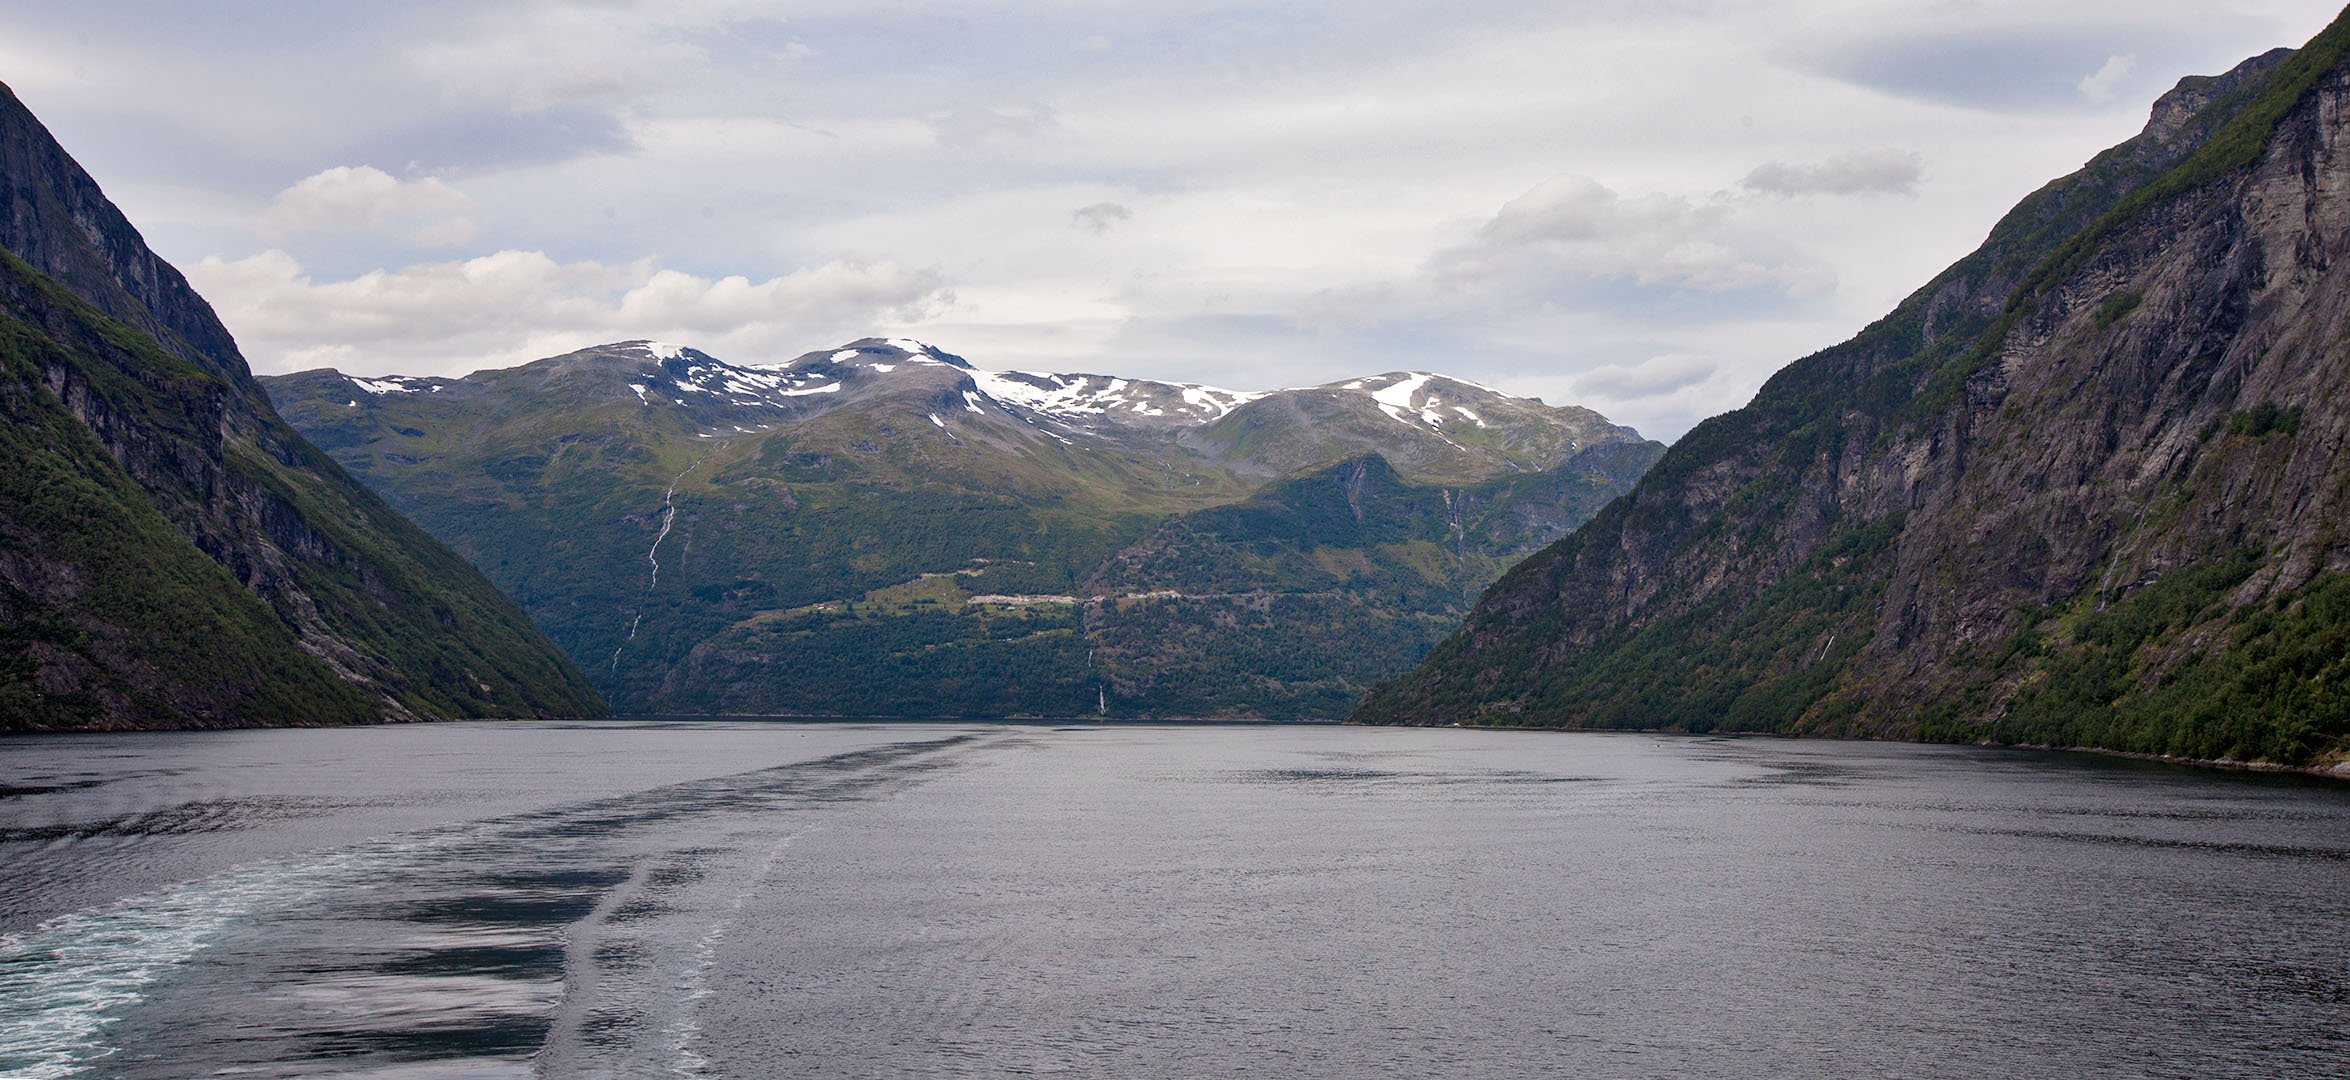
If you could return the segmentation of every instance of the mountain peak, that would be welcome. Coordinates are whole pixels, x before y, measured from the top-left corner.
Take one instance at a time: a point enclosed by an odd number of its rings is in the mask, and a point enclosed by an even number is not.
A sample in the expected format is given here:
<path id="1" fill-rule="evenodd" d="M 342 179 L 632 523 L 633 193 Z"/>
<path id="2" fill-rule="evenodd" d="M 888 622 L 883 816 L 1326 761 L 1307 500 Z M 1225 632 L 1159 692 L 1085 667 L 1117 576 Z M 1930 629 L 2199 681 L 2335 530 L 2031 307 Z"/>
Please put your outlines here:
<path id="1" fill-rule="evenodd" d="M 1460 389 L 1478 391 L 1475 396 L 1520 401 L 1524 399 L 1466 381 L 1423 370 L 1387 373 L 1337 384 L 1334 389 L 1366 393 L 1379 410 L 1391 418 L 1407 424 L 1417 421 L 1432 428 L 1463 421 L 1480 427 L 1485 426 L 1485 418 L 1468 404 Z"/>
<path id="2" fill-rule="evenodd" d="M 1169 383 L 1096 374 L 1074 373 L 1056 374 L 1019 371 L 992 372 L 974 369 L 971 374 L 979 390 L 998 401 L 1064 421 L 1102 420 L 1147 426 L 1194 426 L 1215 421 L 1239 406 L 1265 396 L 1197 384 Z"/>
<path id="3" fill-rule="evenodd" d="M 2150 109 L 2148 122 L 2138 139 L 2158 145 L 2168 143 L 2184 130 L 2195 117 L 2218 98 L 2271 71 L 2293 54 L 2294 50 L 2281 47 L 2247 59 L 2228 71 L 2217 76 L 2187 76 L 2154 102 Z"/>
<path id="4" fill-rule="evenodd" d="M 873 390 L 900 384 L 893 380 L 912 369 L 950 369 L 970 380 L 963 389 L 1013 411 L 1070 426 L 1107 425 L 1151 429 L 1180 429 L 1208 425 L 1263 399 L 1302 394 L 1327 394 L 1359 399 L 1397 422 L 1433 430 L 1449 425 L 1490 426 L 1495 407 L 1511 412 L 1552 407 L 1465 379 L 1429 371 L 1394 371 L 1316 386 L 1263 391 L 1240 391 L 1198 383 L 1170 382 L 1093 373 L 982 369 L 961 356 L 908 337 L 865 337 L 834 348 L 808 352 L 781 363 L 727 361 L 682 344 L 637 338 L 577 351 L 570 357 L 650 362 L 659 366 L 683 393 L 717 394 L 747 404 L 830 392 L 846 381 Z M 431 390 L 434 380 L 387 375 L 378 379 L 353 379 L 354 386 L 371 393 Z M 804 400 L 789 403 L 797 413 Z"/>
<path id="5" fill-rule="evenodd" d="M 438 396 L 460 410 L 456 399 L 519 394 L 560 410 L 621 404 L 716 439 L 753 435 L 828 415 L 868 415 L 873 409 L 909 411 L 956 436 L 998 439 L 1054 454 L 1036 437 L 1068 447 L 1076 439 L 1159 448 L 1174 443 L 1212 458 L 1237 475 L 1277 477 L 1369 451 L 1417 479 L 1463 480 L 1554 468 L 1600 443 L 1641 442 L 1639 434 L 1586 409 L 1553 406 L 1431 371 L 1395 371 L 1315 386 L 1256 391 L 1101 374 L 984 369 L 926 342 L 900 337 L 867 337 L 779 362 L 733 362 L 681 344 L 639 338 L 597 346 L 510 369 L 480 371 L 459 380 L 396 376 L 360 377 L 325 371 L 270 380 L 270 385 L 320 399 L 353 416 L 398 399 Z"/>
<path id="6" fill-rule="evenodd" d="M 2297 53 L 2263 53 L 2221 76 L 2185 80 L 2153 107 L 2147 130 L 2038 190 L 2001 219 L 1988 240 L 1853 338 L 1781 368 L 1746 407 L 1709 419 L 1676 444 L 1633 490 L 1563 540 L 1524 560 L 1484 596 L 1462 630 L 1357 715 L 1370 721 L 1757 731 L 2091 747 L 2196 758 L 2328 765 L 2350 758 L 2350 706 L 2309 689 L 2343 679 L 2341 597 L 2350 596 L 2350 564 L 2335 533 L 2350 419 L 2338 315 L 2350 290 L 2337 224 L 2350 209 L 2334 156 L 2350 135 L 2350 13 Z"/>
<path id="7" fill-rule="evenodd" d="M 704 356 L 708 354 L 674 343 L 640 339 L 615 343 L 599 347 L 602 351 L 629 352 L 642 353 L 657 361 L 685 359 L 689 353 Z"/>
<path id="8" fill-rule="evenodd" d="M 1663 448 L 1571 410 L 1539 408 L 1423 372 L 1370 376 L 1358 389 L 1298 388 L 1257 393 L 1109 375 L 984 370 L 922 341 L 868 337 L 781 363 L 746 365 L 638 340 L 467 377 L 461 387 L 392 378 L 349 381 L 322 371 L 267 380 L 291 416 L 438 530 L 481 552 L 628 708 L 653 711 L 823 712 L 886 715 L 1064 715 L 1079 706 L 1125 715 L 1329 717 L 1416 657 L 1516 555 L 1563 534 L 1628 485 Z M 1400 422 L 1377 408 L 1376 393 L 1425 411 L 1462 405 L 1487 421 Z M 1310 653 L 1270 679 L 1244 675 L 1272 641 Z"/>
<path id="9" fill-rule="evenodd" d="M 973 366 L 964 358 L 911 338 L 898 337 L 894 338 L 867 337 L 849 343 L 837 349 L 809 353 L 785 363 L 784 367 L 795 367 L 818 362 L 867 366 L 886 374 L 900 364 L 937 364 L 968 370 Z"/>

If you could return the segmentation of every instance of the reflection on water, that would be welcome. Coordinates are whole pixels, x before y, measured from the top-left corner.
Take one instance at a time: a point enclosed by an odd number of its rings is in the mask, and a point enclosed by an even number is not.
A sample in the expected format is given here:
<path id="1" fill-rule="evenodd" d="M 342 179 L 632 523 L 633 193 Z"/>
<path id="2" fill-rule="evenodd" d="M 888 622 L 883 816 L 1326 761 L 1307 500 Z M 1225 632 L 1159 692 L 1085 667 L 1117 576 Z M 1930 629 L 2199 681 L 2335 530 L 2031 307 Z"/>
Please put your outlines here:
<path id="1" fill-rule="evenodd" d="M 528 725 L 18 740 L 0 746 L 0 1077 L 324 1076 L 394 1077 L 1207 1075 L 1356 1076 L 2350 1076 L 2350 797 L 2344 785 L 2038 754 L 1867 744 L 1327 728 L 737 725 Z"/>

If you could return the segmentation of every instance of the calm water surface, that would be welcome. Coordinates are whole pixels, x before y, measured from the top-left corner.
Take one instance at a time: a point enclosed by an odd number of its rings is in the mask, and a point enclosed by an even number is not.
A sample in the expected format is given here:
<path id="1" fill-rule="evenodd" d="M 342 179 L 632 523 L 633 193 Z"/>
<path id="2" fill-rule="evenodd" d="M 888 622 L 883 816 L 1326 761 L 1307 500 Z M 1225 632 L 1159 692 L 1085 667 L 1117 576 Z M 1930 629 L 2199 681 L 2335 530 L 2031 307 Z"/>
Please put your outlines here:
<path id="1" fill-rule="evenodd" d="M 2053 755 L 1875 744 L 1339 728 L 610 723 L 21 738 L 0 741 L 0 1077 L 846 1077 L 881 1076 L 1670 1077 L 2350 1076 L 2350 785 Z"/>

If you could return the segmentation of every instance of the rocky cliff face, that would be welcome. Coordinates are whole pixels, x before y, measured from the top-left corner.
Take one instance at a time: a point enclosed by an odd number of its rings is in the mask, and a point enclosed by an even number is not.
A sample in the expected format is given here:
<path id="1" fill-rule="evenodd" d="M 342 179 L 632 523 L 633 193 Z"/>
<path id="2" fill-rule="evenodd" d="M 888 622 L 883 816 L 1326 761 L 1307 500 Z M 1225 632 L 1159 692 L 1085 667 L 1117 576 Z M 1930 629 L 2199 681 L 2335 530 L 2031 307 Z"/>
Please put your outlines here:
<path id="1" fill-rule="evenodd" d="M 472 568 L 396 514 L 278 419 L 227 332 L 180 274 L 148 249 L 135 229 L 12 94 L 0 87 L 0 308 L 8 365 L 4 402 L 14 422 L 6 467 L 14 472 L 0 552 L 0 727 L 229 725 L 601 712 L 604 707 L 574 667 Z M 233 654 L 222 675 L 202 658 L 207 647 Z"/>
<path id="2" fill-rule="evenodd" d="M 1737 729 L 2085 745 L 2199 757 L 2305 762 L 2339 759 L 2350 734 L 2349 540 L 2350 336 L 2350 78 L 2341 62 L 2350 31 L 2340 21 L 2302 51 L 2265 54 L 2220 77 L 2189 79 L 2157 103 L 2145 131 L 2017 206 L 1983 246 L 1848 343 L 1789 365 L 1746 407 L 1695 429 L 1635 489 L 1565 541 L 1529 559 L 1486 594 L 1462 631 L 1358 714 L 1368 721 Z"/>

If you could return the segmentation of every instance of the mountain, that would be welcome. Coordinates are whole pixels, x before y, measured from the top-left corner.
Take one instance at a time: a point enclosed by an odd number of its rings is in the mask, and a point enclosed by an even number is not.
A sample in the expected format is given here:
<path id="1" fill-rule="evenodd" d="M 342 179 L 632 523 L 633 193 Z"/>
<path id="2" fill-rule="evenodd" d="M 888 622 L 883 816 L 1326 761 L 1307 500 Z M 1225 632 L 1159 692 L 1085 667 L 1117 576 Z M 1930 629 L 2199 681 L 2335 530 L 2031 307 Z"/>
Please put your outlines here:
<path id="1" fill-rule="evenodd" d="M 1403 671 L 1450 628 L 1508 562 L 1563 534 L 1629 485 L 1662 449 L 1584 408 L 1554 407 L 1430 373 L 1392 373 L 1323 386 L 1251 393 L 1099 375 L 990 371 L 911 339 L 867 339 L 780 362 L 734 364 L 685 346 L 629 341 L 457 379 L 349 376 L 324 369 L 263 380 L 288 420 L 406 513 L 478 564 L 578 660 L 623 712 L 895 715 L 1342 716 L 1375 682 Z"/>
<path id="2" fill-rule="evenodd" d="M 1707 421 L 1675 446 L 1635 488 L 1567 539 L 1518 564 L 1481 598 L 1462 630 L 1356 714 L 1362 721 L 1766 731 L 2083 746 L 2196 758 L 2327 764 L 2350 748 L 2350 466 L 2343 455 L 2350 426 L 2350 87 L 2348 15 L 2296 53 L 2278 49 L 2218 77 L 2186 79 L 2156 103 L 2144 131 L 2025 199 L 1971 253 L 1850 341 L 1788 365 L 1744 408 Z"/>
<path id="3" fill-rule="evenodd" d="M 398 515 L 279 419 L 225 329 L 177 271 L 150 251 L 134 228 L 6 87 L 0 89 L 0 410 L 9 421 L 0 427 L 0 728 L 233 726 L 600 713 L 606 708 L 578 670 L 472 567 Z"/>

